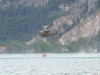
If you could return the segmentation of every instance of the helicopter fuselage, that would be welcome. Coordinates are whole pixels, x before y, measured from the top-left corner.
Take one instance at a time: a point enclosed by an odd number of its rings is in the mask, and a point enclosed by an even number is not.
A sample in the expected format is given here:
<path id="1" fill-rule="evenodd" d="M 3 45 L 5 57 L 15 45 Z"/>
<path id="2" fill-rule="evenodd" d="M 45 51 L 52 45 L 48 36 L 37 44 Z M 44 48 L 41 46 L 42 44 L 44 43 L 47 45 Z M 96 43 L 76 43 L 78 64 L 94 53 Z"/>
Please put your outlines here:
<path id="1" fill-rule="evenodd" d="M 50 31 L 40 31 L 39 34 L 40 37 L 47 37 L 55 35 L 57 35 L 58 32 L 54 33 L 56 34 L 50 33 Z"/>

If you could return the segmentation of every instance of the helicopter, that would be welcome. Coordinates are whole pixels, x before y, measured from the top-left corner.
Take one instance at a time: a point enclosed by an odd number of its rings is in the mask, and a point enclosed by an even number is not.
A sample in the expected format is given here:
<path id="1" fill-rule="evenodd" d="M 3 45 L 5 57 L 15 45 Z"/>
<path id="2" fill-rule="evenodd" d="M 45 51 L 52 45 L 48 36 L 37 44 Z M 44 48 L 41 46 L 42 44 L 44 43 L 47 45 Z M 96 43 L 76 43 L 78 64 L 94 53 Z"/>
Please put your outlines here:
<path id="1" fill-rule="evenodd" d="M 42 31 L 39 31 L 39 36 L 42 37 L 47 37 L 51 36 L 56 35 L 58 34 L 58 30 L 55 29 L 55 31 L 52 29 L 47 29 L 48 26 L 43 26 L 42 25 L 43 29 Z"/>

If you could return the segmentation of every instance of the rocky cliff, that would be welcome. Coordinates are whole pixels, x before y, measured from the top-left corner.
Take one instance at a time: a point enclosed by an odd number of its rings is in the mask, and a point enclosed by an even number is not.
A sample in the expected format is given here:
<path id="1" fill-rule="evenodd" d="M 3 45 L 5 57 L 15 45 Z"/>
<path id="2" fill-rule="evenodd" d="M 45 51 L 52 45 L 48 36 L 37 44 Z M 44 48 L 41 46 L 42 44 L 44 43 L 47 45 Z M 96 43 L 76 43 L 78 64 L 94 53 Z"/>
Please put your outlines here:
<path id="1" fill-rule="evenodd" d="M 16 8 L 20 6 L 29 6 L 33 5 L 35 7 L 46 5 L 48 2 L 48 0 L 13 0 L 15 1 L 7 0 L 0 0 L 0 5 L 1 9 L 5 10 L 11 6 L 14 6 L 12 7 Z"/>
<path id="2" fill-rule="evenodd" d="M 56 28 L 57 25 L 59 27 L 60 25 L 61 29 L 61 33 L 64 33 L 59 40 L 60 41 L 62 45 L 68 45 L 70 42 L 78 40 L 80 37 L 84 37 L 88 36 L 91 37 L 97 34 L 100 29 L 100 13 L 99 9 L 97 9 L 98 0 L 77 0 L 74 4 L 66 5 L 62 4 L 58 7 L 60 7 L 60 10 L 64 11 L 62 12 L 66 12 L 70 11 L 71 14 L 67 16 L 63 16 L 54 21 L 53 24 Z M 67 27 L 65 26 L 70 26 L 68 27 L 72 26 L 72 29 L 68 30 L 67 31 Z"/>
<path id="3" fill-rule="evenodd" d="M 62 45 L 66 45 L 70 43 L 69 42 L 78 40 L 80 37 L 84 37 L 89 36 L 91 37 L 97 34 L 100 29 L 100 12 L 98 12 L 98 13 L 95 17 L 94 19 L 93 17 L 93 19 L 89 21 L 85 24 L 81 26 L 79 26 L 79 25 L 75 27 L 63 35 L 62 36 L 59 40 L 62 44 Z"/>

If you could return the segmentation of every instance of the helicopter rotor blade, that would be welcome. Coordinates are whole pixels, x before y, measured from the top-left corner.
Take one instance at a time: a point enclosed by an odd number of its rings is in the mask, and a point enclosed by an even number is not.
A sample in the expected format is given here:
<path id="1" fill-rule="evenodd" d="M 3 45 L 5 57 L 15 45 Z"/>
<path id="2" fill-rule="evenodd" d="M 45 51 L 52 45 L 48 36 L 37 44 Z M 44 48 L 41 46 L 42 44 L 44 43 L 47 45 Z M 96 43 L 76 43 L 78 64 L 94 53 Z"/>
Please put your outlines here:
<path id="1" fill-rule="evenodd" d="M 47 27 L 49 26 L 42 26 L 43 28 L 43 30 L 47 30 Z"/>

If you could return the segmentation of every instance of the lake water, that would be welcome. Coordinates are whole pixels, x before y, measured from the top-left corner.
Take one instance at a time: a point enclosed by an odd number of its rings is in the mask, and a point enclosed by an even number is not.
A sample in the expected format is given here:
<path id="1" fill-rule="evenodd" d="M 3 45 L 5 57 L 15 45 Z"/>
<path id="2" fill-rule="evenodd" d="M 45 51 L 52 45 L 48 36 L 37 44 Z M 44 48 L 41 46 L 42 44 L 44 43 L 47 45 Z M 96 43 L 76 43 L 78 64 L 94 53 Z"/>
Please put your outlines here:
<path id="1" fill-rule="evenodd" d="M 0 75 L 100 75 L 100 55 L 99 53 L 85 54 L 79 53 L 81 54 L 47 54 L 47 57 L 43 57 L 43 54 L 0 54 Z"/>

